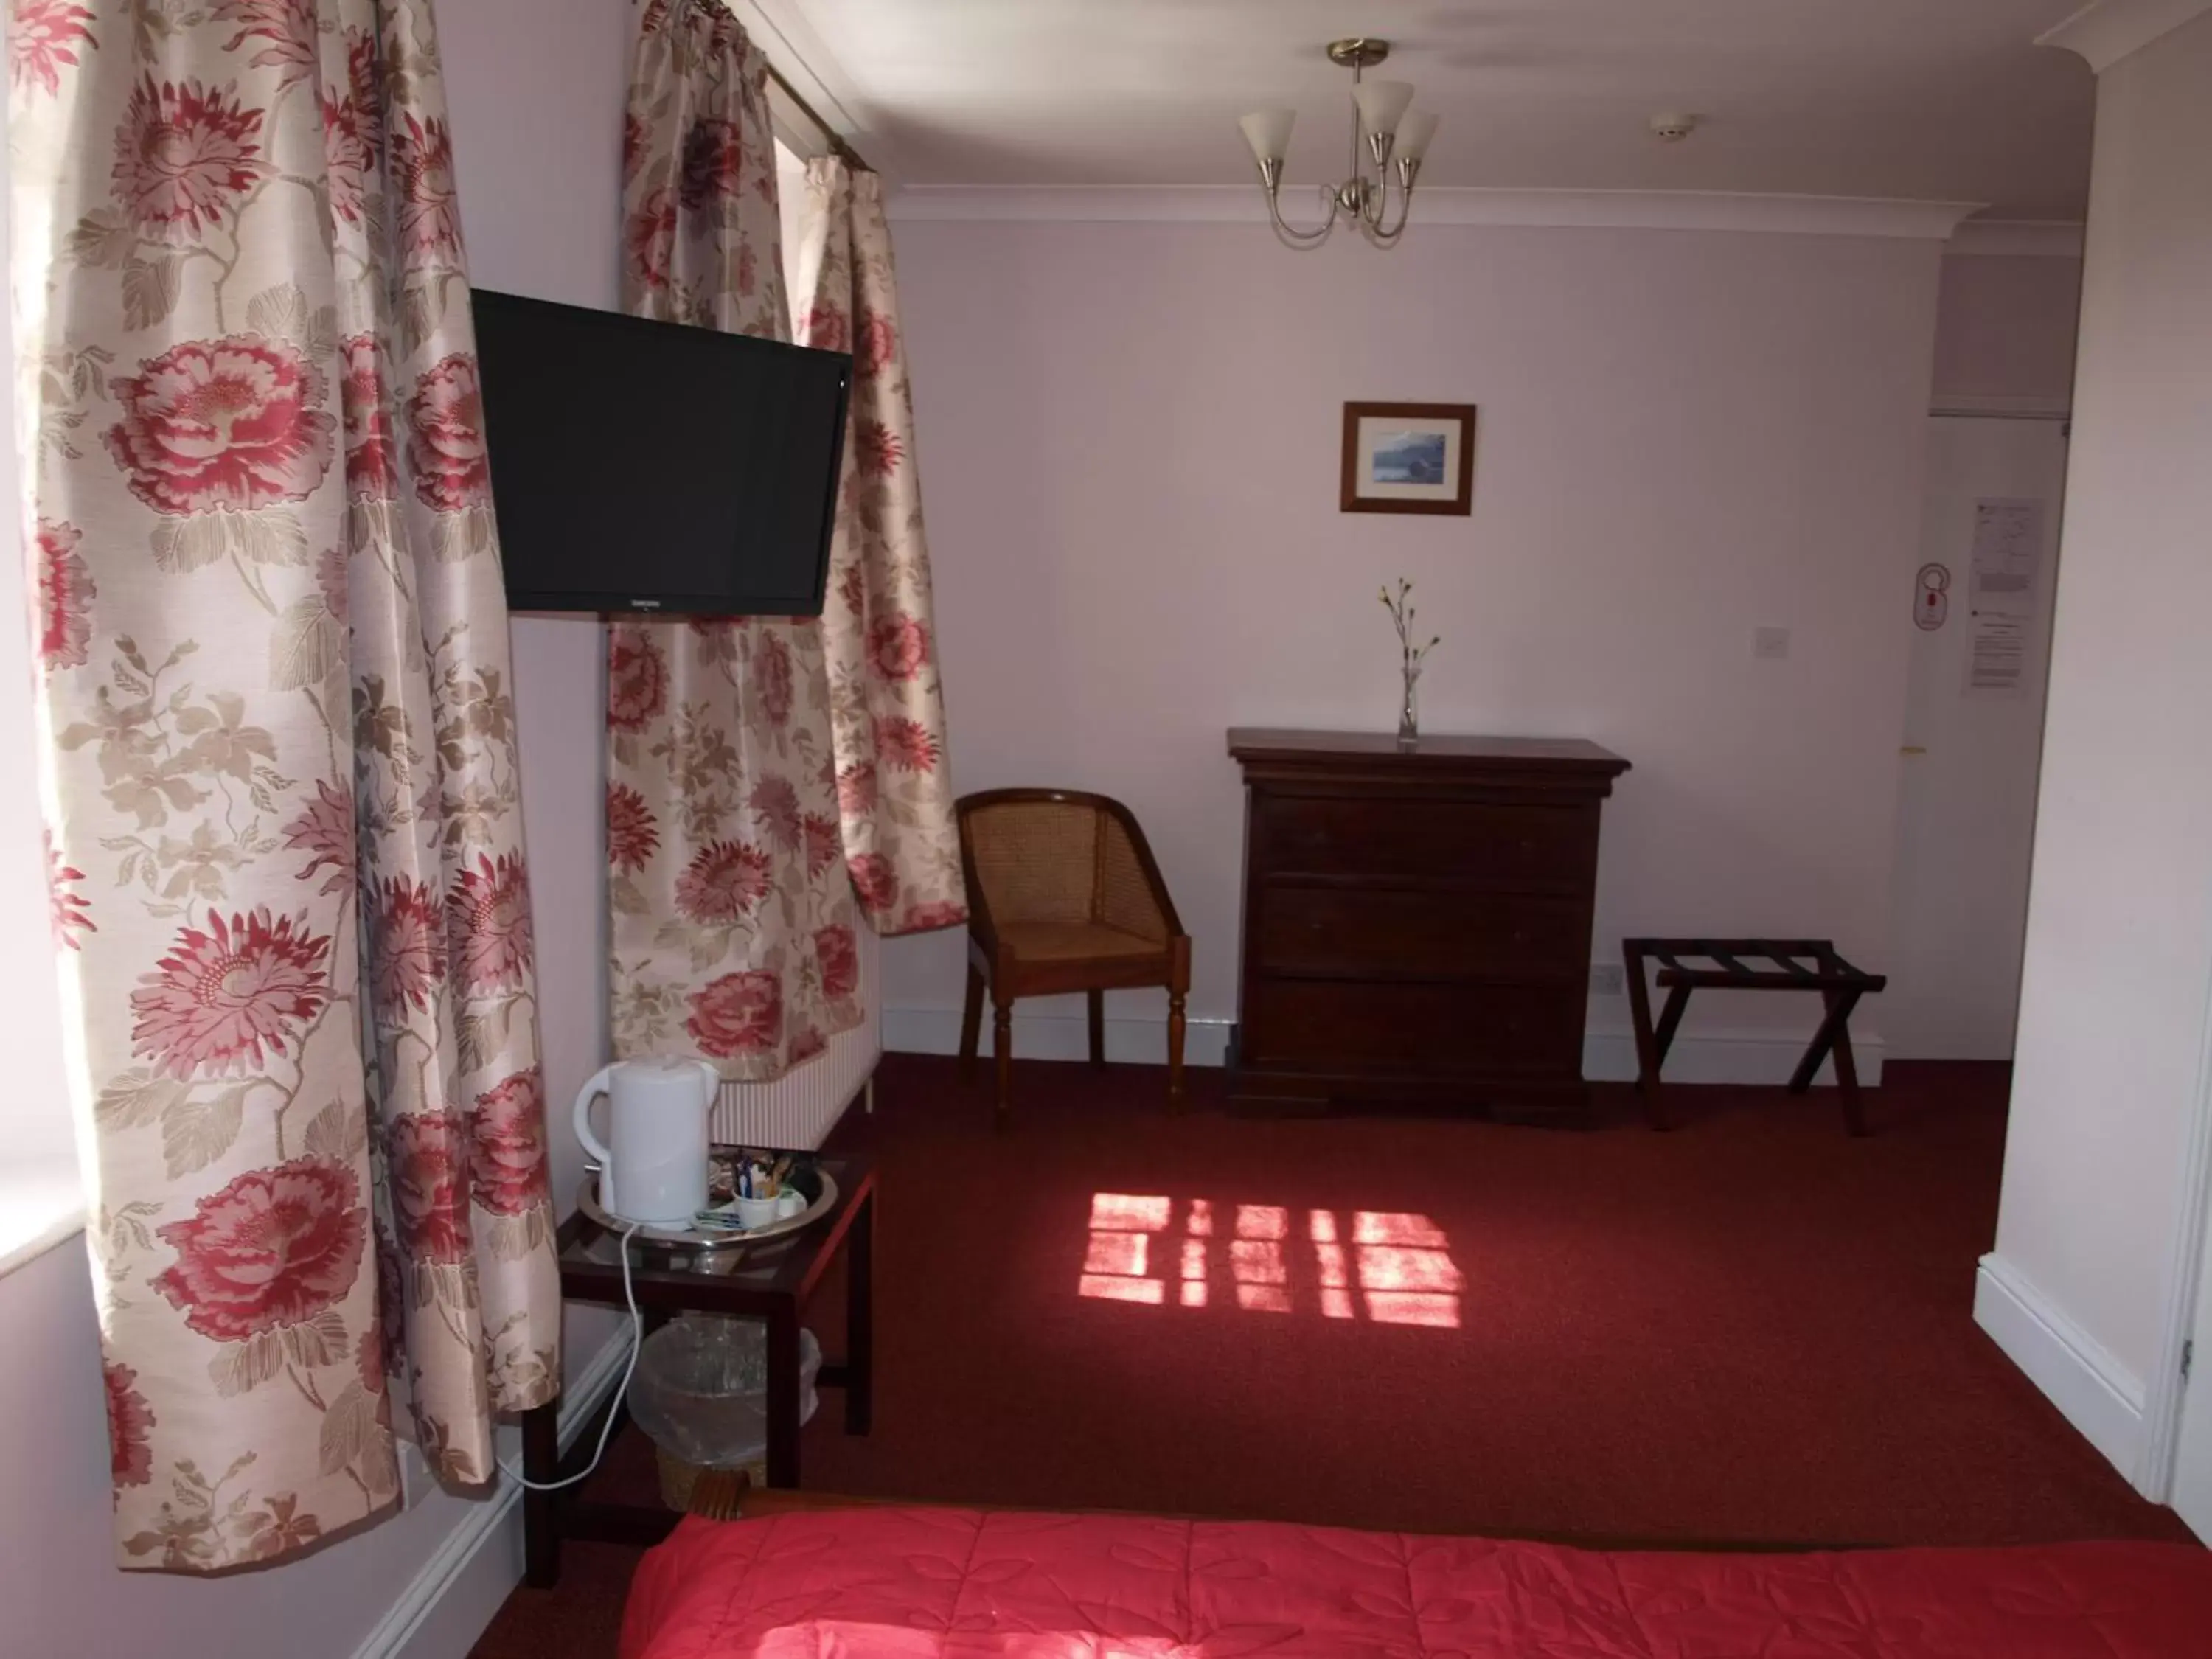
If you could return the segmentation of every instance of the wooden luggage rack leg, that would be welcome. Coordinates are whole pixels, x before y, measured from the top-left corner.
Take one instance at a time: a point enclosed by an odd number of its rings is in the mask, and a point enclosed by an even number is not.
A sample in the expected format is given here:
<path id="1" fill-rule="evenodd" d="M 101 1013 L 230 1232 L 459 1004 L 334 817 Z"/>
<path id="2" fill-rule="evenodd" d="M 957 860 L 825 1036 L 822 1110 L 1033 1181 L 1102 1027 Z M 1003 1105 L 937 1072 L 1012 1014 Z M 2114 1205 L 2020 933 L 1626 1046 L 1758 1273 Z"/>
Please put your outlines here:
<path id="1" fill-rule="evenodd" d="M 1790 1092 L 1801 1095 L 1808 1090 L 1822 1060 L 1832 1053 L 1837 1084 L 1849 1132 L 1857 1137 L 1871 1133 L 1866 1121 L 1847 1022 L 1863 992 L 1856 988 L 1823 990 L 1826 1013 L 1789 1084 Z"/>
<path id="2" fill-rule="evenodd" d="M 1645 967 L 1645 940 L 1630 939 L 1624 943 L 1624 963 L 1638 1062 L 1637 1091 L 1649 1127 L 1662 1132 L 1674 1127 L 1667 1115 L 1660 1094 L 1661 1069 L 1687 1001 L 1687 987 L 1670 988 L 1663 1017 L 1662 1034 L 1654 1029 Z"/>

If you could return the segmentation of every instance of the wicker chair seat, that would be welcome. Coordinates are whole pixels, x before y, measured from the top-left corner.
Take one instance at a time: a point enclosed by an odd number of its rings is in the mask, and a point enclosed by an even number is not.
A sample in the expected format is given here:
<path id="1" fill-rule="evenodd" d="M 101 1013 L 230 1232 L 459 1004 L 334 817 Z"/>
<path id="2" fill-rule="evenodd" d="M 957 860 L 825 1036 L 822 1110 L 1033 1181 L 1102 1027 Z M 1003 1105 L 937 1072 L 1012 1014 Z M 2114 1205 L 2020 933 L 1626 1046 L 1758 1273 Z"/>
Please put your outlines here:
<path id="1" fill-rule="evenodd" d="M 1009 921 L 999 925 L 999 942 L 1018 961 L 1063 961 L 1165 954 L 1168 944 L 1164 939 L 1149 939 L 1103 923 L 1058 921 Z"/>

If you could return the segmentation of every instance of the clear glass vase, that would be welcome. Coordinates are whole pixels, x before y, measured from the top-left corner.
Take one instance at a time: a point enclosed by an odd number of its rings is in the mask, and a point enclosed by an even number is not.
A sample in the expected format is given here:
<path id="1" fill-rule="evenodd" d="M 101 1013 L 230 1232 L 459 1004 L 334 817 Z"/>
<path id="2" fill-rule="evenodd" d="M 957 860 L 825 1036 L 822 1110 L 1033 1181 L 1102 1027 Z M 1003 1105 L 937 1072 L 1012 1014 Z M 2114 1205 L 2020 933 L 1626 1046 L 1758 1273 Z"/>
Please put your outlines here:
<path id="1" fill-rule="evenodd" d="M 1412 748 L 1418 744 L 1419 738 L 1416 690 L 1417 676 L 1408 672 L 1403 678 L 1401 712 L 1397 732 L 1397 742 L 1401 748 Z"/>

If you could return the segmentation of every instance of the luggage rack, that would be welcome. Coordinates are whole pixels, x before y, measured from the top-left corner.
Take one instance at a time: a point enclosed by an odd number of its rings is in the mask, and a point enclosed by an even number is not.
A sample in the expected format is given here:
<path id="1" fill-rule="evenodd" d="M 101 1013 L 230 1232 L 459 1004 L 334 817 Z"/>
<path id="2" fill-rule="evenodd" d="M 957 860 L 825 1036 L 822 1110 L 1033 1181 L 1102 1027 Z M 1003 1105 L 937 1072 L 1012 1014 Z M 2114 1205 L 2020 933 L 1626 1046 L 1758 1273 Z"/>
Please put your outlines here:
<path id="1" fill-rule="evenodd" d="M 1631 1003 L 1638 1067 L 1638 1087 L 1648 1122 L 1655 1130 L 1671 1127 L 1661 1098 L 1660 1072 L 1692 993 L 1696 989 L 1812 991 L 1822 995 L 1825 1016 L 1788 1085 L 1790 1093 L 1805 1093 L 1823 1060 L 1832 1055 L 1846 1125 L 1854 1137 L 1868 1134 L 1847 1020 L 1862 997 L 1886 988 L 1886 975 L 1867 973 L 1845 960 L 1829 939 L 1638 938 L 1623 940 L 1626 986 Z M 1668 995 L 1655 1027 L 1645 969 L 1646 957 L 1659 963 L 1655 983 Z M 1684 966 L 1684 957 L 1707 959 L 1714 967 Z M 1764 958 L 1771 967 L 1759 965 L 1745 958 Z"/>

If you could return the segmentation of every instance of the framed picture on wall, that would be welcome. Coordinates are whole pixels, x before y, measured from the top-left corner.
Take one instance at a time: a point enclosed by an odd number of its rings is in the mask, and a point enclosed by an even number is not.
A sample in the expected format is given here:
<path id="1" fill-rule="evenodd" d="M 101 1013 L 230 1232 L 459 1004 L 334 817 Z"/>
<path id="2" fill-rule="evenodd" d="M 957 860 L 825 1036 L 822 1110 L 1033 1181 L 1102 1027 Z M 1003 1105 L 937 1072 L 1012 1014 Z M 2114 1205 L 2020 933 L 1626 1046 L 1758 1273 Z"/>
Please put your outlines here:
<path id="1" fill-rule="evenodd" d="M 1345 404 L 1340 509 L 1345 512 L 1470 514 L 1477 409 L 1472 404 L 1355 402 Z"/>

